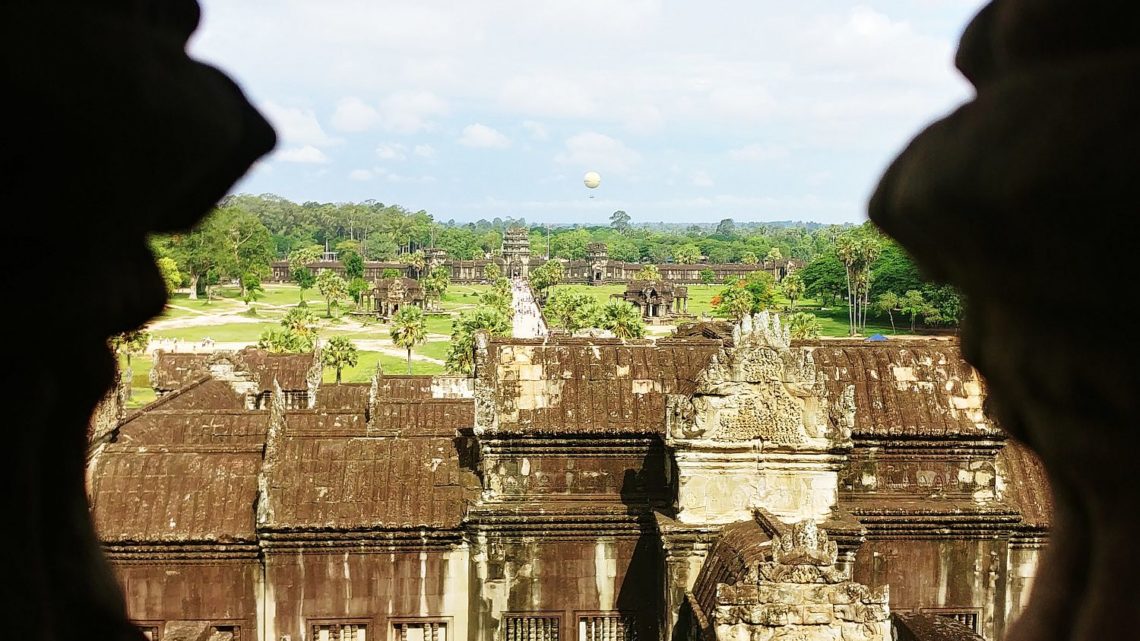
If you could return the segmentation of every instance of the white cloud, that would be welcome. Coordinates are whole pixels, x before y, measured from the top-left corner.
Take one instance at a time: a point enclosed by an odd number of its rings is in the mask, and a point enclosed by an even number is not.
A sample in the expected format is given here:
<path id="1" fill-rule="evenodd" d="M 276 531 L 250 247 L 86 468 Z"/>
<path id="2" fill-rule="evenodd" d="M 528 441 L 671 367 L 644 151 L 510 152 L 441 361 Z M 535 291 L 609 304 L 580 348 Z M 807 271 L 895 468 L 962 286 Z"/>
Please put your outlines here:
<path id="1" fill-rule="evenodd" d="M 406 91 L 392 94 L 381 101 L 379 111 L 381 124 L 386 130 L 403 134 L 412 134 L 421 131 L 434 129 L 436 118 L 446 115 L 449 111 L 447 103 L 437 95 L 429 91 Z"/>
<path id="2" fill-rule="evenodd" d="M 733 149 L 728 152 L 728 157 L 733 161 L 752 162 L 783 159 L 789 157 L 789 151 L 784 147 L 759 144 L 750 144 L 745 146 Z"/>
<path id="3" fill-rule="evenodd" d="M 416 145 L 413 150 L 413 155 L 424 158 L 433 158 L 435 155 L 435 150 L 431 145 L 425 144 Z"/>
<path id="4" fill-rule="evenodd" d="M 549 139 L 549 134 L 547 128 L 542 124 L 538 122 L 527 120 L 522 123 L 523 128 L 527 131 L 531 139 L 537 141 L 545 141 Z"/>
<path id="5" fill-rule="evenodd" d="M 398 143 L 382 143 L 376 148 L 375 152 L 378 157 L 383 160 L 400 161 L 405 159 L 405 153 L 407 148 L 403 145 Z"/>
<path id="6" fill-rule="evenodd" d="M 367 131 L 374 128 L 380 122 L 380 115 L 376 109 L 356 97 L 349 97 L 343 99 L 339 102 L 332 118 L 332 124 L 338 130 L 346 132 L 358 132 Z"/>
<path id="7" fill-rule="evenodd" d="M 597 132 L 585 132 L 568 138 L 565 142 L 565 150 L 556 155 L 554 160 L 562 164 L 574 165 L 585 170 L 610 171 L 625 173 L 641 161 L 640 154 L 624 145 L 621 141 Z"/>
<path id="8" fill-rule="evenodd" d="M 502 133 L 492 128 L 480 123 L 474 123 L 464 128 L 461 136 L 458 140 L 459 143 L 465 146 L 477 148 L 498 149 L 504 149 L 510 146 L 510 140 Z"/>
<path id="9" fill-rule="evenodd" d="M 285 144 L 294 145 L 308 145 L 318 147 L 333 145 L 339 142 L 326 134 L 312 110 L 295 107 L 287 107 L 270 101 L 262 104 L 261 109 L 267 118 L 277 131 L 280 138 Z"/>
<path id="10" fill-rule="evenodd" d="M 373 174 L 371 171 L 364 169 L 357 169 L 349 172 L 349 179 L 356 181 L 369 181 L 373 179 Z"/>
<path id="11" fill-rule="evenodd" d="M 311 145 L 304 145 L 306 146 L 285 149 L 274 154 L 273 159 L 285 162 L 308 164 L 326 164 L 331 162 L 327 155 L 319 149 Z"/>
<path id="12" fill-rule="evenodd" d="M 709 173 L 703 170 L 698 170 L 692 174 L 691 181 L 694 186 L 701 187 L 710 187 L 715 184 Z"/>

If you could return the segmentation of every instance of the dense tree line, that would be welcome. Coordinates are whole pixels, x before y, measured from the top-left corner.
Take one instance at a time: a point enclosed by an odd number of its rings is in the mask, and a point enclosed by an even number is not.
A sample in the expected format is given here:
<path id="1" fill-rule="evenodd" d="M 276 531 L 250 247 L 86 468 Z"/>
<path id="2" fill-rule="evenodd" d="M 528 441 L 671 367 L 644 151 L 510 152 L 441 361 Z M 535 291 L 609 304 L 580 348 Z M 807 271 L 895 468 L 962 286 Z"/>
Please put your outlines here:
<path id="1" fill-rule="evenodd" d="M 303 291 L 319 285 L 303 266 L 327 249 L 337 252 L 350 270 L 344 286 L 328 277 L 321 292 L 336 291 L 325 300 L 343 297 L 358 299 L 363 287 L 363 260 L 397 260 L 411 264 L 426 276 L 425 247 L 443 247 L 451 258 L 462 259 L 484 258 L 499 253 L 504 232 L 511 227 L 528 228 L 532 254 L 553 258 L 585 260 L 591 243 L 605 243 L 610 259 L 646 263 L 756 263 L 789 257 L 803 264 L 796 278 L 780 290 L 790 300 L 813 299 L 826 306 L 847 306 L 853 333 L 862 329 L 868 316 L 894 320 L 895 315 L 930 325 L 956 325 L 964 307 L 955 290 L 926 281 L 903 250 L 870 226 L 775 223 L 737 223 L 729 218 L 706 224 L 635 224 L 628 212 L 616 211 L 606 225 L 564 226 L 528 225 L 524 219 L 498 218 L 467 223 L 441 222 L 428 213 L 372 201 L 357 203 L 295 203 L 277 196 L 240 194 L 225 198 L 205 221 L 190 232 L 155 238 L 152 244 L 167 285 L 189 287 L 193 297 L 222 282 L 237 283 L 244 298 L 255 298 L 273 260 L 287 260 Z M 737 287 L 743 292 L 726 292 L 736 314 L 769 306 L 771 285 L 754 279 Z M 561 280 L 561 274 L 547 270 L 540 290 Z M 447 284 L 434 281 L 430 288 L 436 297 Z M 712 285 L 714 272 L 705 269 L 701 280 Z"/>

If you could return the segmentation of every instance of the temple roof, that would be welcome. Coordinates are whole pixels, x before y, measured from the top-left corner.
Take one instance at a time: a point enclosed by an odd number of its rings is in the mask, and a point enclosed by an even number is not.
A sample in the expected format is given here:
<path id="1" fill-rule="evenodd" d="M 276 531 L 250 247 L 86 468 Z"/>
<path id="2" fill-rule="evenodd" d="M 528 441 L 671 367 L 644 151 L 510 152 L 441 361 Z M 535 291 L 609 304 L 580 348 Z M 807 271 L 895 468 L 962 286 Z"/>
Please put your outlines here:
<path id="1" fill-rule="evenodd" d="M 1004 476 L 1005 490 L 1005 499 L 1020 511 L 1023 524 L 1030 528 L 1049 529 L 1053 524 L 1053 500 L 1047 475 L 1044 467 L 1039 458 L 1025 445 L 1017 441 L 1009 440 L 997 456 L 998 468 Z"/>
<path id="2" fill-rule="evenodd" d="M 326 529 L 357 530 L 365 529 L 453 528 L 458 526 L 463 516 L 466 498 L 473 497 L 474 487 L 463 481 L 455 446 L 451 438 L 429 437 L 397 438 L 345 438 L 289 437 L 281 445 L 278 460 L 266 468 L 271 516 L 262 526 L 272 530 L 291 529 L 313 530 Z"/>
<path id="3" fill-rule="evenodd" d="M 853 433 L 854 438 L 947 438 L 998 437 L 1002 432 L 983 414 L 984 385 L 978 374 L 962 357 L 957 341 L 921 339 L 911 340 L 896 339 L 878 343 L 859 341 L 818 341 L 801 345 L 811 351 L 818 372 L 823 376 L 831 398 L 839 398 L 846 386 L 854 387 L 856 412 Z"/>
<path id="4" fill-rule="evenodd" d="M 261 461 L 260 450 L 239 451 L 165 450 L 161 448 L 112 447 L 98 456 L 92 477 L 91 500 L 95 527 L 104 542 L 238 542 L 255 540 L 254 517 L 258 471 Z"/>
<path id="5" fill-rule="evenodd" d="M 276 354 L 250 347 L 237 352 L 221 352 L 198 354 L 156 352 L 155 362 L 151 374 L 151 381 L 155 389 L 164 392 L 174 390 L 211 372 L 211 368 L 228 364 L 235 371 L 248 372 L 260 391 L 271 391 L 275 379 L 284 391 L 308 389 L 307 377 L 315 362 L 313 353 L 291 354 Z"/>
<path id="6" fill-rule="evenodd" d="M 719 348 L 718 343 L 702 341 L 662 341 L 657 344 L 621 342 L 615 339 L 564 339 L 547 344 L 492 340 L 488 348 L 487 363 L 496 370 L 493 397 L 498 419 L 495 431 L 501 433 L 540 434 L 664 433 L 665 395 L 691 393 L 696 378 Z"/>

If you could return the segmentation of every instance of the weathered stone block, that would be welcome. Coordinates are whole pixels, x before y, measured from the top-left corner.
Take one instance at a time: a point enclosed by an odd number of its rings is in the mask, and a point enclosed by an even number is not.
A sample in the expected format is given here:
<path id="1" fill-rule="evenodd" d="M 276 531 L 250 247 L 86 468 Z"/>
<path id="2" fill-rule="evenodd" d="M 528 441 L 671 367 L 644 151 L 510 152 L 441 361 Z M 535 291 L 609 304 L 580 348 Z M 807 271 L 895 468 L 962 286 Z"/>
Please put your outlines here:
<path id="1" fill-rule="evenodd" d="M 833 610 L 835 617 L 843 621 L 854 622 L 858 620 L 855 605 L 843 604 L 835 605 Z"/>
<path id="2" fill-rule="evenodd" d="M 789 624 L 789 615 L 792 609 L 791 607 L 781 604 L 762 606 L 760 614 L 760 624 L 770 626 L 782 626 Z"/>
<path id="3" fill-rule="evenodd" d="M 803 608 L 802 623 L 806 625 L 826 625 L 832 623 L 834 619 L 833 607 L 827 605 L 808 605 Z"/>
<path id="4" fill-rule="evenodd" d="M 162 638 L 169 641 L 201 641 L 206 638 L 211 626 L 208 621 L 171 621 L 166 623 L 163 633 Z"/>

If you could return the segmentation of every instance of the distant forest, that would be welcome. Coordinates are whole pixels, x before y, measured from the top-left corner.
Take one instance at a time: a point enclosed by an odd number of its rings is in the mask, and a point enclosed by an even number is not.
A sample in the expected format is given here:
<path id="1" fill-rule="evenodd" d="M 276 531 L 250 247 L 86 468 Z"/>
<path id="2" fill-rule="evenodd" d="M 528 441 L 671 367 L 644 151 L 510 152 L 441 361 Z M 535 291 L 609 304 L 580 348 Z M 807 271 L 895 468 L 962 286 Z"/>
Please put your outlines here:
<path id="1" fill-rule="evenodd" d="M 801 263 L 794 286 L 802 287 L 802 295 L 825 305 L 849 305 L 853 314 L 904 315 L 931 325 L 956 326 L 962 314 L 962 302 L 954 289 L 925 280 L 905 251 L 868 223 L 861 226 L 790 222 L 738 223 L 730 218 L 705 224 L 639 223 L 624 211 L 614 211 L 607 225 L 542 225 L 508 217 L 465 223 L 439 221 L 426 211 L 410 211 L 399 206 L 372 201 L 356 203 L 295 203 L 279 196 L 239 194 L 226 197 L 202 223 L 191 232 L 155 238 L 151 245 L 169 283 L 200 289 L 224 281 L 257 286 L 268 274 L 271 261 L 313 256 L 326 247 L 345 256 L 354 254 L 366 260 L 415 260 L 414 256 L 428 246 L 444 248 L 452 259 L 480 259 L 499 252 L 504 231 L 515 226 L 529 229 L 532 254 L 558 259 L 584 259 L 590 243 L 606 243 L 611 260 L 650 263 L 762 263 L 767 260 L 791 258 Z"/>

